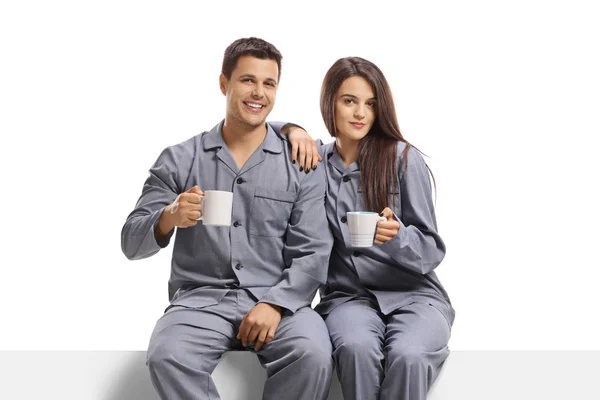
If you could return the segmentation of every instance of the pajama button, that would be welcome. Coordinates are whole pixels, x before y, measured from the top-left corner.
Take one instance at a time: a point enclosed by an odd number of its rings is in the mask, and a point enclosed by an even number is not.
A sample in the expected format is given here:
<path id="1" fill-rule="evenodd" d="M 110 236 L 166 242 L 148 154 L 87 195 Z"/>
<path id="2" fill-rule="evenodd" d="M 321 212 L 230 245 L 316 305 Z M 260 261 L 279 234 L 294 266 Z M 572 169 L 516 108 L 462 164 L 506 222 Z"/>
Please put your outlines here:
<path id="1" fill-rule="evenodd" d="M 239 178 L 236 180 L 237 184 L 241 184 L 245 182 L 245 180 L 241 178 Z"/>
<path id="2" fill-rule="evenodd" d="M 342 224 L 343 223 L 346 223 L 347 221 L 347 217 L 345 216 L 344 215 L 341 219 Z"/>
<path id="3" fill-rule="evenodd" d="M 241 224 L 239 221 L 235 221 L 233 224 L 234 227 L 238 227 L 242 225 Z"/>
<path id="4" fill-rule="evenodd" d="M 235 267 L 236 270 L 239 270 L 243 268 L 243 265 L 242 265 L 238 263 Z"/>
<path id="5" fill-rule="evenodd" d="M 362 254 L 360 252 L 356 251 L 354 251 L 353 254 L 354 257 L 358 257 Z"/>
<path id="6" fill-rule="evenodd" d="M 347 176 L 344 176 L 343 178 L 343 182 L 347 182 L 351 179 Z"/>

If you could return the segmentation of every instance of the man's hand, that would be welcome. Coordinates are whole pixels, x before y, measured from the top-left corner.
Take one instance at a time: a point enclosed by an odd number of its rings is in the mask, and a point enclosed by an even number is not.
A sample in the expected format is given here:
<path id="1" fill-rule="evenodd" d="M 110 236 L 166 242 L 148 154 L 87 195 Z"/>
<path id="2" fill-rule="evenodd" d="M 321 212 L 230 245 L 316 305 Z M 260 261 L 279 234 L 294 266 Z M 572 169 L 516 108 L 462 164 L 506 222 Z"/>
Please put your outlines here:
<path id="1" fill-rule="evenodd" d="M 386 207 L 381 214 L 382 216 L 386 218 L 386 221 L 378 221 L 377 226 L 376 234 L 374 244 L 382 244 L 390 240 L 397 235 L 401 226 L 399 222 L 395 218 L 391 209 Z"/>
<path id="2" fill-rule="evenodd" d="M 292 161 L 294 164 L 297 160 L 301 171 L 304 170 L 307 174 L 312 170 L 316 169 L 318 164 L 322 159 L 318 152 L 316 141 L 313 140 L 304 129 L 296 126 L 288 126 L 283 133 L 287 135 L 289 140 L 292 145 Z"/>
<path id="3" fill-rule="evenodd" d="M 277 328 L 281 319 L 281 307 L 265 303 L 258 303 L 255 307 L 250 310 L 244 317 L 240 326 L 237 339 L 241 340 L 244 347 L 256 343 L 253 350 L 259 351 L 264 344 L 270 343 L 273 339 Z"/>
<path id="4" fill-rule="evenodd" d="M 197 185 L 178 195 L 174 202 L 165 208 L 160 218 L 156 233 L 162 236 L 167 235 L 174 227 L 185 228 L 196 225 L 198 220 L 201 216 L 201 202 L 204 194 Z"/>

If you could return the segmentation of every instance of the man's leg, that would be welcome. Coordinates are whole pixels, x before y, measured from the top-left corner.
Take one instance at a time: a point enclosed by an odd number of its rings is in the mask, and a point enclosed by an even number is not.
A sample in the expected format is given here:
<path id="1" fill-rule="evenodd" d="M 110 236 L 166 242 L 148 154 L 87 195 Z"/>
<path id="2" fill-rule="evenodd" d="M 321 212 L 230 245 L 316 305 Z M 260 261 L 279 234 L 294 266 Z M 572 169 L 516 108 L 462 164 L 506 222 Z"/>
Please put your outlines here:
<path id="1" fill-rule="evenodd" d="M 220 399 L 211 375 L 224 351 L 236 346 L 234 328 L 231 322 L 235 319 L 236 305 L 235 293 L 231 292 L 218 304 L 198 309 L 176 306 L 168 310 L 158 321 L 151 337 L 147 355 L 147 362 L 154 387 L 163 400 Z"/>
<path id="2" fill-rule="evenodd" d="M 265 384 L 263 395 L 263 399 L 281 400 L 326 400 L 330 386 L 333 364 L 331 357 L 331 345 L 326 327 L 322 318 L 308 306 L 297 311 L 292 315 L 284 313 L 275 334 L 274 340 L 257 352 L 260 363 L 266 368 L 268 378 Z"/>
<path id="3" fill-rule="evenodd" d="M 352 300 L 333 309 L 326 319 L 326 323 L 329 330 L 333 348 L 333 356 L 344 399 L 349 400 L 377 399 L 383 374 L 383 348 L 385 325 L 381 314 L 370 301 L 366 300 Z"/>
<path id="4" fill-rule="evenodd" d="M 426 302 L 416 302 L 398 310 L 387 317 L 387 327 L 384 350 L 386 354 L 385 375 L 381 388 L 380 400 L 425 400 L 429 389 L 437 377 L 445 360 L 450 353 L 447 345 L 450 338 L 450 327 L 443 314 L 434 307 Z"/>

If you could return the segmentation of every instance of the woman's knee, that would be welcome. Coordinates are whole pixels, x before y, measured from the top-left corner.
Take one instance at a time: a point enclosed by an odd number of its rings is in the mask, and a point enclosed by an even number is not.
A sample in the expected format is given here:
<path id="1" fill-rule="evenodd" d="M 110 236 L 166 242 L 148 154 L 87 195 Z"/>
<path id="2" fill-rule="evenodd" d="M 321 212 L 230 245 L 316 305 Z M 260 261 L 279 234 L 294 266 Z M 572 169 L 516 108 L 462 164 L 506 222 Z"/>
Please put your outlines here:
<path id="1" fill-rule="evenodd" d="M 365 334 L 358 334 L 354 332 L 346 335 L 338 340 L 334 350 L 334 357 L 350 357 L 354 359 L 365 360 L 370 360 L 375 359 L 379 360 L 383 358 L 382 344 L 376 337 Z"/>
<path id="2" fill-rule="evenodd" d="M 388 347 L 386 350 L 386 364 L 389 368 L 398 367 L 413 369 L 417 368 L 418 369 L 428 370 L 434 368 L 442 363 L 447 357 L 449 353 L 447 346 L 436 350 L 431 351 L 418 346 L 400 342 Z"/>

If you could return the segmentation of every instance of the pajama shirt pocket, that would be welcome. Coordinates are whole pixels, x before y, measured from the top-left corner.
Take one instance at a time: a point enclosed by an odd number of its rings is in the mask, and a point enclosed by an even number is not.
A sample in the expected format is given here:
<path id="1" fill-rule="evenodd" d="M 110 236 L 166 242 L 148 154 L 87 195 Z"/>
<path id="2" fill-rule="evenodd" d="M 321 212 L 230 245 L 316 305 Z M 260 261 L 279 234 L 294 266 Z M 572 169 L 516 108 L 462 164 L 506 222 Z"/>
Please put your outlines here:
<path id="1" fill-rule="evenodd" d="M 284 236 L 288 226 L 294 203 L 296 201 L 297 193 L 283 190 L 279 190 L 262 187 L 256 187 L 253 199 L 251 221 L 251 225 L 249 231 L 250 235 L 269 237 L 280 237 Z"/>

